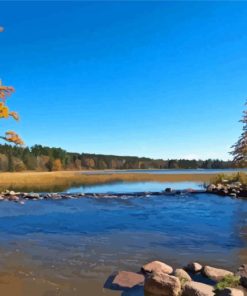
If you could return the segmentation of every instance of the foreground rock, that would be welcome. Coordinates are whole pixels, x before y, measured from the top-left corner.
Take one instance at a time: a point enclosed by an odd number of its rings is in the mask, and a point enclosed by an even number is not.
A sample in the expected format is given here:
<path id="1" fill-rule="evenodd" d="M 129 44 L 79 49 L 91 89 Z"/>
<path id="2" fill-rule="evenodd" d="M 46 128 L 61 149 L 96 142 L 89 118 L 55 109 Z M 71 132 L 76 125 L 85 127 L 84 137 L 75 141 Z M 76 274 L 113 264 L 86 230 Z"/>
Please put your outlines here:
<path id="1" fill-rule="evenodd" d="M 203 267 L 202 265 L 197 262 L 192 262 L 188 264 L 185 268 L 186 270 L 193 273 L 197 273 L 201 271 Z"/>
<path id="2" fill-rule="evenodd" d="M 222 280 L 225 276 L 229 275 L 233 275 L 233 273 L 227 270 L 216 268 L 209 266 L 205 266 L 202 271 L 203 275 L 204 275 L 209 278 L 213 280 L 214 281 L 218 282 Z"/>
<path id="3" fill-rule="evenodd" d="M 142 266 L 141 270 L 145 273 L 151 273 L 155 272 L 157 273 L 161 272 L 162 273 L 171 274 L 173 272 L 173 268 L 170 266 L 160 261 L 153 261 L 149 263 L 143 266 Z"/>
<path id="4" fill-rule="evenodd" d="M 234 288 L 226 288 L 216 293 L 217 296 L 244 296 L 244 292 L 242 290 Z"/>
<path id="5" fill-rule="evenodd" d="M 197 282 L 191 281 L 184 284 L 182 296 L 214 296 L 214 289 L 212 286 Z"/>
<path id="6" fill-rule="evenodd" d="M 162 296 L 176 296 L 180 295 L 181 289 L 181 285 L 179 280 L 177 277 L 169 275 L 165 273 L 160 272 L 158 273 L 153 273 L 148 276 L 145 281 L 144 288 L 145 292 L 147 292 L 153 295 Z"/>
<path id="7" fill-rule="evenodd" d="M 176 269 L 174 273 L 174 276 L 178 277 L 180 279 L 180 283 L 181 282 L 191 281 L 192 280 L 190 276 L 185 270 L 181 269 Z"/>
<path id="8" fill-rule="evenodd" d="M 136 286 L 141 285 L 144 283 L 144 276 L 141 274 L 135 273 L 133 272 L 121 271 L 119 272 L 118 272 L 114 279 L 112 283 L 113 287 L 120 288 L 118 289 L 132 288 Z"/>
<path id="9" fill-rule="evenodd" d="M 240 276 L 240 282 L 243 287 L 247 288 L 247 264 L 244 264 L 240 266 L 237 273 L 235 274 L 239 276 Z"/>

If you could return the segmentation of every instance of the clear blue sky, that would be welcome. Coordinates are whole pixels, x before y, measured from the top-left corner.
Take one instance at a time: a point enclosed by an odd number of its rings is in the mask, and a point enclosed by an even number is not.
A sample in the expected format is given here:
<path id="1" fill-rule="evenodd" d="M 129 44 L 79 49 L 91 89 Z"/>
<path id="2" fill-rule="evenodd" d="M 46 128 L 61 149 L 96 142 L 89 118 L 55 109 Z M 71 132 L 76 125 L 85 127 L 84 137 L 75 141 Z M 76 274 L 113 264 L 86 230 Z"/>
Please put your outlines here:
<path id="1" fill-rule="evenodd" d="M 125 155 L 134 155 L 158 158 L 219 158 L 228 159 L 230 147 L 238 138 L 242 128 L 239 122 L 247 94 L 247 2 L 56 2 L 0 2 L 0 25 L 5 26 L 5 32 L 0 34 L 0 76 L 6 84 L 13 85 L 17 91 L 9 100 L 9 106 L 21 114 L 20 124 L 10 120 L 1 122 L 1 134 L 8 128 L 17 131 L 23 138 L 27 145 L 40 144 L 65 148 L 70 151 Z"/>

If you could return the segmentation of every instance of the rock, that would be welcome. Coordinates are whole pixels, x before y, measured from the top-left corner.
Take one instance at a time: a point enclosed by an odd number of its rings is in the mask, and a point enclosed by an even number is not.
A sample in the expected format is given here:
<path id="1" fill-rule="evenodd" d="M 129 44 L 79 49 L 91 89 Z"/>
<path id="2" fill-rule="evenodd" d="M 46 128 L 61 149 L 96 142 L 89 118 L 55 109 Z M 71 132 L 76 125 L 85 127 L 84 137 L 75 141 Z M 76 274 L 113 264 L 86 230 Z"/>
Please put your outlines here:
<path id="1" fill-rule="evenodd" d="M 14 195 L 10 195 L 8 199 L 11 201 L 19 201 L 19 197 Z"/>
<path id="2" fill-rule="evenodd" d="M 217 282 L 221 280 L 226 276 L 229 275 L 233 275 L 233 273 L 227 270 L 216 268 L 208 266 L 205 266 L 203 269 L 202 273 L 207 277 Z"/>
<path id="3" fill-rule="evenodd" d="M 8 194 L 12 196 L 12 195 L 16 195 L 15 191 L 9 191 L 9 193 Z"/>
<path id="4" fill-rule="evenodd" d="M 172 191 L 172 189 L 170 188 L 166 188 L 165 191 L 167 193 L 171 193 Z"/>
<path id="5" fill-rule="evenodd" d="M 244 264 L 240 266 L 236 274 L 236 275 L 240 276 L 240 282 L 243 287 L 247 288 L 247 264 Z"/>
<path id="6" fill-rule="evenodd" d="M 140 285 L 144 283 L 144 275 L 132 272 L 123 271 L 119 271 L 121 272 L 118 272 L 113 281 L 112 284 L 118 288 L 132 288 L 138 285 Z"/>
<path id="7" fill-rule="evenodd" d="M 190 263 L 184 268 L 188 271 L 194 273 L 200 272 L 202 269 L 203 268 L 202 265 L 197 262 L 192 262 Z"/>
<path id="8" fill-rule="evenodd" d="M 39 199 L 40 195 L 37 193 L 30 193 L 27 197 L 30 199 Z"/>
<path id="9" fill-rule="evenodd" d="M 145 273 L 160 272 L 168 274 L 171 274 L 173 272 L 173 268 L 170 266 L 162 262 L 158 261 L 154 261 L 142 266 L 141 270 Z"/>
<path id="10" fill-rule="evenodd" d="M 153 273 L 149 275 L 146 279 L 144 284 L 144 288 L 145 292 L 152 294 L 150 295 L 167 296 L 176 296 L 180 295 L 181 289 L 181 285 L 179 280 L 177 277 L 169 275 L 165 273 L 159 272 L 155 273 Z"/>
<path id="11" fill-rule="evenodd" d="M 181 282 L 190 281 L 192 280 L 189 274 L 183 269 L 176 269 L 174 273 L 174 277 L 175 276 L 179 278 Z"/>
<path id="12" fill-rule="evenodd" d="M 219 183 L 218 185 L 217 183 L 216 189 L 219 190 L 224 190 L 225 188 L 225 186 L 223 184 Z"/>
<path id="13" fill-rule="evenodd" d="M 216 295 L 219 296 L 244 296 L 244 292 L 240 289 L 232 288 L 225 288 L 225 289 L 218 291 L 217 291 Z"/>
<path id="14" fill-rule="evenodd" d="M 217 187 L 213 184 L 211 184 L 207 186 L 207 191 L 214 191 L 216 188 Z"/>
<path id="15" fill-rule="evenodd" d="M 212 286 L 205 284 L 193 281 L 191 281 L 184 284 L 182 296 L 214 296 L 214 289 Z"/>

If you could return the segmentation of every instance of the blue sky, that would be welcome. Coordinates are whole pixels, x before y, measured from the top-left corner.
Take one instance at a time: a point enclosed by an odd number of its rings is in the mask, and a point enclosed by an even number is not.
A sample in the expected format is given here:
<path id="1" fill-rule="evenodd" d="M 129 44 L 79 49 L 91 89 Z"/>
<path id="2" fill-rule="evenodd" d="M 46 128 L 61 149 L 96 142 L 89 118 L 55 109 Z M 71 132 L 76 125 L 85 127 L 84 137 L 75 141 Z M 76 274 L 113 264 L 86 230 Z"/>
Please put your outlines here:
<path id="1" fill-rule="evenodd" d="M 158 158 L 216 158 L 229 159 L 230 146 L 238 139 L 242 128 L 239 122 L 247 93 L 247 2 L 57 2 L 0 2 L 0 25 L 5 26 L 5 32 L 0 33 L 0 76 L 5 84 L 13 85 L 17 92 L 9 99 L 8 104 L 11 109 L 19 111 L 21 118 L 20 124 L 10 120 L 1 122 L 1 134 L 7 129 L 15 129 L 23 138 L 27 145 L 40 144 L 61 147 L 70 151 L 125 155 L 134 155 Z"/>

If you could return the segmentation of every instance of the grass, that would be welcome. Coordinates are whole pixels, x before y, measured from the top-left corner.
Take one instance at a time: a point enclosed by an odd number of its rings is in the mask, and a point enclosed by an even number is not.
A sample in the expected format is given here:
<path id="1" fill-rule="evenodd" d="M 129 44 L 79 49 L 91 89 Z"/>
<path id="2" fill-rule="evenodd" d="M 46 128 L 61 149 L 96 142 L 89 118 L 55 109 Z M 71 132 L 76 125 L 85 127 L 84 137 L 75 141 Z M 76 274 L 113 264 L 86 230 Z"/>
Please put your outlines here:
<path id="1" fill-rule="evenodd" d="M 231 275 L 226 275 L 221 281 L 216 284 L 215 289 L 216 293 L 218 290 L 218 292 L 225 289 L 226 288 L 237 288 L 239 286 L 240 282 L 240 278 L 239 276 Z"/>
<path id="2" fill-rule="evenodd" d="M 58 172 L 31 172 L 9 173 L 0 173 L 0 190 L 5 190 L 7 189 L 21 191 L 62 191 L 74 186 L 102 184 L 106 183 L 121 182 L 153 181 L 160 182 L 173 182 L 192 181 L 204 183 L 210 182 L 210 179 L 217 176 L 216 175 L 206 174 L 155 174 L 133 173 L 103 174 L 99 171 L 92 174 L 81 172 L 62 171 Z"/>
<path id="3" fill-rule="evenodd" d="M 229 183 L 239 182 L 243 185 L 246 186 L 247 184 L 247 174 L 242 172 L 237 172 L 239 173 L 231 174 L 220 174 L 212 178 L 211 182 L 215 184 L 222 183 Z"/>

